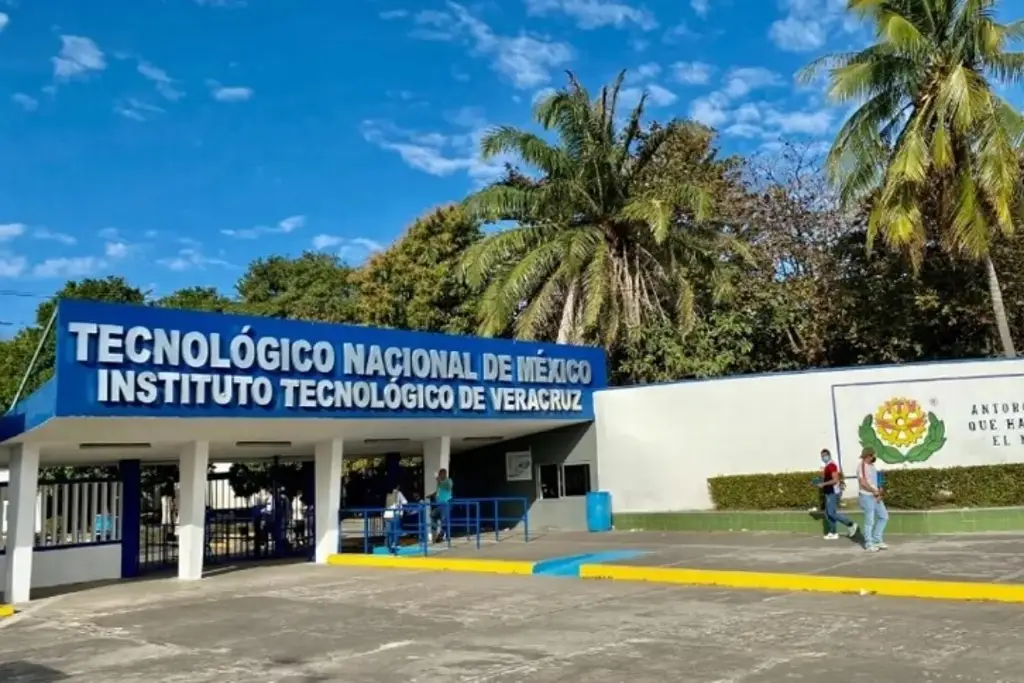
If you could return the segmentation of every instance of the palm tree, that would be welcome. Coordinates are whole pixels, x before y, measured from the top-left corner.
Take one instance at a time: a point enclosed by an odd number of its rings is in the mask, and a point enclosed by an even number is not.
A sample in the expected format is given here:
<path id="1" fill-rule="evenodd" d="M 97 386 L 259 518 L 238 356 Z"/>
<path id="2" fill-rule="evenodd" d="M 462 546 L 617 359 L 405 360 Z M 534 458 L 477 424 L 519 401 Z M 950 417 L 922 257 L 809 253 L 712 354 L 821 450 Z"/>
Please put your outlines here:
<path id="1" fill-rule="evenodd" d="M 645 172 L 668 140 L 693 124 L 674 122 L 664 127 L 643 125 L 646 96 L 631 110 L 622 128 L 618 128 L 617 109 L 625 72 L 593 98 L 570 72 L 567 86 L 537 103 L 534 117 L 543 129 L 554 133 L 557 143 L 512 127 L 499 127 L 489 132 L 480 143 L 484 158 L 510 155 L 535 172 L 530 176 L 509 165 L 506 177 L 469 197 L 465 204 L 472 214 L 487 222 L 512 221 L 514 227 L 493 233 L 467 250 L 462 269 L 470 285 L 483 288 L 479 332 L 487 336 L 511 331 L 519 338 L 555 337 L 559 343 L 598 341 L 613 345 L 623 330 L 637 330 L 650 319 L 674 319 L 685 331 L 694 311 L 694 290 L 687 278 L 691 273 L 720 271 L 722 240 L 702 223 L 710 214 L 710 195 L 706 188 L 688 182 L 661 189 L 646 181 Z"/>
<path id="2" fill-rule="evenodd" d="M 993 89 L 992 82 L 1017 83 L 1024 75 L 1024 53 L 1007 51 L 1007 44 L 1024 36 L 1024 22 L 1001 24 L 994 19 L 995 0 L 849 0 L 848 8 L 874 23 L 876 43 L 858 52 L 830 55 L 811 64 L 802 75 L 808 81 L 823 67 L 830 72 L 830 97 L 838 103 L 860 103 L 838 133 L 828 156 L 829 172 L 848 208 L 869 200 L 868 247 L 878 235 L 891 247 L 907 250 L 916 269 L 929 242 L 938 243 L 953 253 L 985 265 L 999 338 L 1006 357 L 1016 357 L 997 274 L 989 254 L 993 241 L 1012 232 L 1021 207 L 1019 148 L 1024 132 L 1024 118 Z"/>

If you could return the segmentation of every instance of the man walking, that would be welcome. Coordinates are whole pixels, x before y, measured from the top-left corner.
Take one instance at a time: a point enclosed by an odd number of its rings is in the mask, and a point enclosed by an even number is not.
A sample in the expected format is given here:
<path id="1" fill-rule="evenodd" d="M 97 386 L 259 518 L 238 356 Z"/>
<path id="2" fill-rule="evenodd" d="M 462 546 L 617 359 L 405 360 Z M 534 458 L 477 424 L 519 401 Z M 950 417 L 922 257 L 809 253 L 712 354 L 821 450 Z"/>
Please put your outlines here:
<path id="1" fill-rule="evenodd" d="M 827 527 L 827 531 L 824 536 L 824 540 L 834 540 L 839 538 L 837 531 L 837 523 L 844 525 L 848 529 L 847 536 L 853 538 L 858 530 L 857 524 L 839 512 L 839 503 L 842 493 L 844 478 L 838 466 L 833 460 L 829 450 L 823 449 L 820 454 L 824 469 L 820 485 L 824 499 L 824 511 Z"/>
<path id="2" fill-rule="evenodd" d="M 876 458 L 874 450 L 866 447 L 862 452 L 860 464 L 858 470 L 859 492 L 859 503 L 864 515 L 864 528 L 865 550 L 869 552 L 877 552 L 888 548 L 883 539 L 883 533 L 889 518 L 886 506 L 883 501 L 883 491 L 879 481 L 879 475 L 875 466 Z"/>

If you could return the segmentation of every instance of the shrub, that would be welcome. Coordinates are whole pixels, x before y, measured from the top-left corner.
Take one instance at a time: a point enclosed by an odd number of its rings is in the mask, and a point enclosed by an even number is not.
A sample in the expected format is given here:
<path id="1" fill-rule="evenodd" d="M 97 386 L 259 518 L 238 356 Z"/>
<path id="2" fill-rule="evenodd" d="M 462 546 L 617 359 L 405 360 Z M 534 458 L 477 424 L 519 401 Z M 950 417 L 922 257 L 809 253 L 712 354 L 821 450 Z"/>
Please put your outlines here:
<path id="1" fill-rule="evenodd" d="M 1024 505 L 1024 463 L 938 469 L 893 469 L 885 471 L 886 504 L 893 509 L 921 510 L 941 507 L 999 507 Z M 776 474 L 717 476 L 708 480 L 709 492 L 717 510 L 761 510 L 806 509 L 820 505 L 820 492 L 810 482 L 821 474 L 814 471 Z M 848 486 L 856 487 L 856 481 L 848 480 Z"/>

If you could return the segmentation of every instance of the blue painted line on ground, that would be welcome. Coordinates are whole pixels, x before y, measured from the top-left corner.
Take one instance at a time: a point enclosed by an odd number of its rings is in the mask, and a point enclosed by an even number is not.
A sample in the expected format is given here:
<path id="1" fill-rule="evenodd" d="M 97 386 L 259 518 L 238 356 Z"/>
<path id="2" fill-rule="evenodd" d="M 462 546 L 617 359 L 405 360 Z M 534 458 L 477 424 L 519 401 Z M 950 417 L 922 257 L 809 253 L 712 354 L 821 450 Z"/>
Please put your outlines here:
<path id="1" fill-rule="evenodd" d="M 419 545 L 411 545 L 409 546 L 400 546 L 396 554 L 402 556 L 423 555 L 423 548 Z M 372 555 L 387 555 L 391 554 L 389 550 L 386 546 L 375 546 L 372 551 Z"/>
<path id="2" fill-rule="evenodd" d="M 536 563 L 533 569 L 533 574 L 538 575 L 564 577 L 580 577 L 580 567 L 585 564 L 598 564 L 615 561 L 632 559 L 646 553 L 648 551 L 628 550 L 621 551 L 609 551 L 569 556 L 544 560 Z"/>

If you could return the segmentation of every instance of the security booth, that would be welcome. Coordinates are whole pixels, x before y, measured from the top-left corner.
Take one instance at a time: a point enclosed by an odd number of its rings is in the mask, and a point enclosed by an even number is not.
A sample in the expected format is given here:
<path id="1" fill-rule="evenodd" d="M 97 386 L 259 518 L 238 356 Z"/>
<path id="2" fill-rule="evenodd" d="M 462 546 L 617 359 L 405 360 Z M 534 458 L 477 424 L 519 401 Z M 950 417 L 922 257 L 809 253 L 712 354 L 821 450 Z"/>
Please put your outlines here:
<path id="1" fill-rule="evenodd" d="M 200 579 L 213 539 L 208 521 L 250 527 L 269 548 L 269 538 L 302 517 L 303 540 L 292 534 L 284 545 L 307 546 L 312 559 L 321 563 L 338 550 L 343 458 L 375 457 L 390 463 L 412 455 L 422 459 L 422 490 L 431 491 L 438 469 L 450 469 L 459 491 L 501 491 L 503 486 L 529 488 L 531 501 L 540 497 L 536 476 L 561 447 L 567 457 L 581 458 L 580 443 L 592 443 L 593 392 L 606 386 L 606 362 L 602 349 L 101 303 L 66 299 L 59 303 L 55 322 L 56 354 L 54 377 L 0 418 L 0 466 L 9 468 L 9 485 L 0 489 L 6 511 L 0 560 L 7 602 L 27 601 L 31 587 L 136 575 L 150 556 L 147 547 L 171 539 L 179 579 Z M 295 463 L 287 500 L 304 500 L 303 512 L 276 510 L 272 522 L 256 524 L 246 496 L 212 494 L 211 482 L 237 472 L 246 462 L 271 473 L 275 463 Z M 40 484 L 40 467 L 106 466 L 110 480 Z M 150 480 L 145 473 L 176 465 L 176 480 Z M 593 447 L 586 455 L 594 472 Z M 166 527 L 154 536 L 152 525 Z"/>

